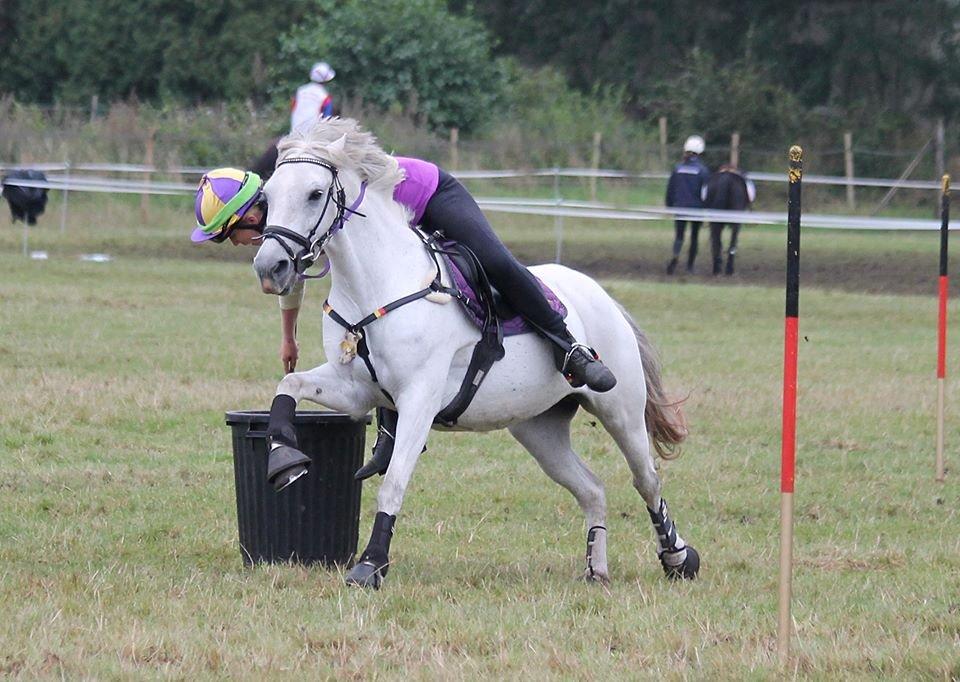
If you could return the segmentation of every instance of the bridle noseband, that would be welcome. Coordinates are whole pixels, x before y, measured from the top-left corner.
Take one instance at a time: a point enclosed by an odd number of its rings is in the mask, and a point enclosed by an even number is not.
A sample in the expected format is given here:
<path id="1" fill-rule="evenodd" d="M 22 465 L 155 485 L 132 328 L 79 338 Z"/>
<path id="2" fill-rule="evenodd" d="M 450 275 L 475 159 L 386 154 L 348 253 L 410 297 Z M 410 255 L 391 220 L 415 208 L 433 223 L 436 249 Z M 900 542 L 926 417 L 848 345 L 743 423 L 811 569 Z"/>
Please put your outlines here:
<path id="1" fill-rule="evenodd" d="M 329 239 L 341 229 L 352 215 L 366 216 L 357 210 L 365 195 L 366 181 L 361 182 L 358 198 L 349 206 L 346 205 L 345 192 L 338 175 L 338 169 L 328 162 L 312 157 L 292 157 L 283 159 L 277 163 L 277 168 L 282 165 L 296 163 L 307 163 L 320 166 L 328 170 L 333 178 L 321 214 L 306 237 L 286 227 L 275 225 L 269 225 L 262 231 L 264 241 L 271 238 L 277 241 L 287 254 L 293 263 L 297 274 L 302 278 L 310 277 L 304 273 L 319 257 Z M 337 214 L 327 231 L 315 237 L 332 200 L 337 209 Z M 295 253 L 288 240 L 300 246 L 300 251 Z M 323 276 L 329 268 L 329 263 L 322 274 L 316 276 Z"/>

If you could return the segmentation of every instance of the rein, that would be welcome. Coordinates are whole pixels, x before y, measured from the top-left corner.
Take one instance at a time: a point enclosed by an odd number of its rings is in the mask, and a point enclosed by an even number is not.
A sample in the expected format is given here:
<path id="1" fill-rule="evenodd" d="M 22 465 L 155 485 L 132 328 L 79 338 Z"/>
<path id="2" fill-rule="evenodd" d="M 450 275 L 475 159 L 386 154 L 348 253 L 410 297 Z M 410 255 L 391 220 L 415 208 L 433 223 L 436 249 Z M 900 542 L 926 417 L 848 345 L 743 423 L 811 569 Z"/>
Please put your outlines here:
<path id="1" fill-rule="evenodd" d="M 263 239 L 271 238 L 277 241 L 292 261 L 300 279 L 311 279 L 323 277 L 329 272 L 330 266 L 329 261 L 319 275 L 308 275 L 304 273 L 320 256 L 326 243 L 341 229 L 352 215 L 366 216 L 357 210 L 364 199 L 367 181 L 361 183 L 358 197 L 350 206 L 346 205 L 344 189 L 340 181 L 337 168 L 328 162 L 313 157 L 292 157 L 281 160 L 276 166 L 295 163 L 307 163 L 320 166 L 328 170 L 332 176 L 332 182 L 320 215 L 316 222 L 306 237 L 286 227 L 277 225 L 268 225 L 263 231 Z M 314 238 L 332 201 L 337 208 L 337 214 L 330 227 L 318 237 Z M 294 243 L 302 247 L 297 254 L 286 240 Z"/>

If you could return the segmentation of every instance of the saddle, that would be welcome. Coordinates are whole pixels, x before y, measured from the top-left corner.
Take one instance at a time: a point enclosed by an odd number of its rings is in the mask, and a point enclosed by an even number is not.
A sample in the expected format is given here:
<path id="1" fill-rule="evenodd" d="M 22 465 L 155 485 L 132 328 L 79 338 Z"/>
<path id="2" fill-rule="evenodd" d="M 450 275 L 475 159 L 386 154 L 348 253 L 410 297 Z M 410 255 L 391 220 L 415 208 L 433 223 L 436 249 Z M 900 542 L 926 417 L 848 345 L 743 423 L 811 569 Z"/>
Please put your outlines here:
<path id="1" fill-rule="evenodd" d="M 454 241 L 447 240 L 438 242 L 438 251 L 446 262 L 453 286 L 460 293 L 457 297 L 471 321 L 482 331 L 488 316 L 485 298 L 490 301 L 493 314 L 500 320 L 504 337 L 537 331 L 512 308 L 497 288 L 491 283 L 474 253 L 466 246 Z M 551 289 L 538 278 L 535 278 L 550 306 L 562 317 L 566 317 L 567 311 L 565 306 Z"/>
<path id="2" fill-rule="evenodd" d="M 535 331 L 526 321 L 511 308 L 502 295 L 491 283 L 476 254 L 464 244 L 439 237 L 433 237 L 426 240 L 428 248 L 444 259 L 453 285 L 446 290 L 459 301 L 468 317 L 481 331 L 481 338 L 476 345 L 463 381 L 457 395 L 435 418 L 435 422 L 447 426 L 455 425 L 457 418 L 466 410 L 493 364 L 505 356 L 502 341 L 505 336 L 516 335 Z M 565 318 L 567 312 L 566 308 L 556 295 L 541 280 L 536 279 L 552 308 Z"/>

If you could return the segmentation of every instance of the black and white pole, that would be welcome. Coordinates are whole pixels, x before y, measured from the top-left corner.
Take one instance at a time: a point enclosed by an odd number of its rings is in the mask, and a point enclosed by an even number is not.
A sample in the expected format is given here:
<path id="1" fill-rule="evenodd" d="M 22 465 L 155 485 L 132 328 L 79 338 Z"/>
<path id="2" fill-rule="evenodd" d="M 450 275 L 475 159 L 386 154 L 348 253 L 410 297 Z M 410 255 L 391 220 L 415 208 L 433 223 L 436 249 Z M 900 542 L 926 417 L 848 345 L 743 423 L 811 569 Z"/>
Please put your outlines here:
<path id="1" fill-rule="evenodd" d="M 948 240 L 950 197 L 950 176 L 945 174 L 942 178 L 939 281 L 938 349 L 937 370 L 938 391 L 936 452 L 936 481 L 941 482 L 945 480 L 944 449 L 944 413 L 945 391 L 947 325 L 948 279 Z"/>
<path id="2" fill-rule="evenodd" d="M 793 533 L 793 498 L 795 471 L 798 320 L 800 233 L 802 162 L 802 148 L 794 144 L 789 150 L 786 295 L 785 321 L 781 465 L 781 519 L 778 632 L 778 651 L 780 662 L 784 664 L 789 660 L 791 636 L 792 557 Z"/>

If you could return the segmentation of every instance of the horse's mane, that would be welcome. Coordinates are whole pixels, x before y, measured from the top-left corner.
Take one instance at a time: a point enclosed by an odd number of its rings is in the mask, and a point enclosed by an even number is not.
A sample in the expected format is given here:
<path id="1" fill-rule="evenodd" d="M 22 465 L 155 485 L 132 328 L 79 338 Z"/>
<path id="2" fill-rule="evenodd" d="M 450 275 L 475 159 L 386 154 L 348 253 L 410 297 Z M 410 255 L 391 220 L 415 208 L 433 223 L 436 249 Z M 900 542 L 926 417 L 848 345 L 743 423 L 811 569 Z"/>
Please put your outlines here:
<path id="1" fill-rule="evenodd" d="M 363 129 L 355 119 L 334 117 L 321 119 L 313 126 L 292 132 L 278 143 L 278 160 L 300 155 L 309 155 L 329 162 L 339 168 L 352 170 L 366 180 L 370 188 L 391 189 L 404 179 L 404 175 L 395 158 L 382 150 L 373 134 Z M 338 144 L 343 137 L 343 145 Z"/>

